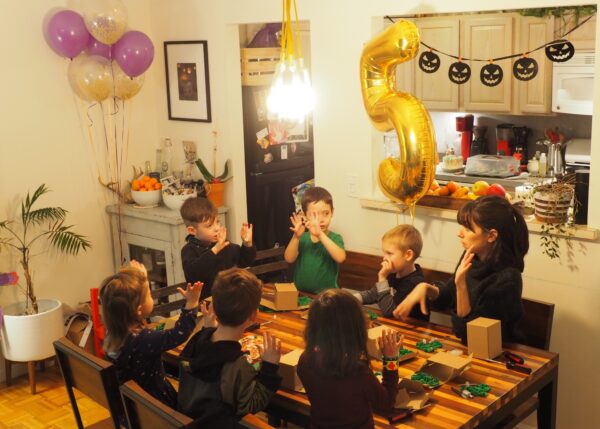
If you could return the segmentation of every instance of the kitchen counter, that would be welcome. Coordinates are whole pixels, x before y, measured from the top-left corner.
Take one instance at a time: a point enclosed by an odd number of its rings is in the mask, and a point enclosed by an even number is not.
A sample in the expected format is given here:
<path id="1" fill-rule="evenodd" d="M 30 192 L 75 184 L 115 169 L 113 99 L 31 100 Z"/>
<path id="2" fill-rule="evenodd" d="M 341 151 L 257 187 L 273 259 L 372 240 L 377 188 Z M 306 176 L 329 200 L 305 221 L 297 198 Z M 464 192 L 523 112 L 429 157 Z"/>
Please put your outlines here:
<path id="1" fill-rule="evenodd" d="M 482 180 L 491 184 L 496 183 L 501 185 L 506 189 L 510 191 L 514 191 L 515 187 L 519 186 L 527 182 L 529 177 L 529 173 L 521 173 L 520 175 L 506 178 L 502 178 L 482 176 L 468 176 L 464 174 L 462 170 L 457 173 L 451 173 L 445 172 L 438 166 L 436 170 L 435 179 L 442 182 L 454 181 L 460 183 L 471 184 Z"/>

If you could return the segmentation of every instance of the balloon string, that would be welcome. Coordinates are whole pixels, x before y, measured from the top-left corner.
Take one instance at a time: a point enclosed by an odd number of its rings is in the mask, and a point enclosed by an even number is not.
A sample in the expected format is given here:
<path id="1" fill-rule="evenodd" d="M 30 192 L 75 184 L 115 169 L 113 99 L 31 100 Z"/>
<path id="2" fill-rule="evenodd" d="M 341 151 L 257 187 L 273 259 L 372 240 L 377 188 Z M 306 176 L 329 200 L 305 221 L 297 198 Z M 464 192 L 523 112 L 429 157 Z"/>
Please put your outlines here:
<path id="1" fill-rule="evenodd" d="M 109 145 L 108 136 L 104 111 L 104 107 L 102 103 L 100 103 L 102 114 L 103 132 L 105 141 L 106 155 L 108 173 L 109 181 L 113 181 L 113 178 L 111 164 L 111 157 Z"/>
<path id="2" fill-rule="evenodd" d="M 90 128 L 92 127 L 94 123 L 92 118 L 90 114 L 90 110 L 98 103 L 93 103 L 89 105 L 86 112 L 89 123 L 88 124 L 88 128 Z"/>
<path id="3" fill-rule="evenodd" d="M 583 25 L 597 14 L 594 13 L 581 22 L 576 26 L 562 35 L 552 41 L 546 43 L 528 51 L 495 58 L 487 58 L 483 59 L 479 58 L 468 58 L 447 53 L 436 48 L 420 40 L 420 44 L 433 51 L 446 56 L 452 58 L 462 61 L 487 62 L 492 61 L 497 61 L 519 57 L 538 51 L 554 44 L 557 40 L 562 39 Z M 393 18 L 389 16 L 383 17 L 393 23 L 397 22 Z"/>

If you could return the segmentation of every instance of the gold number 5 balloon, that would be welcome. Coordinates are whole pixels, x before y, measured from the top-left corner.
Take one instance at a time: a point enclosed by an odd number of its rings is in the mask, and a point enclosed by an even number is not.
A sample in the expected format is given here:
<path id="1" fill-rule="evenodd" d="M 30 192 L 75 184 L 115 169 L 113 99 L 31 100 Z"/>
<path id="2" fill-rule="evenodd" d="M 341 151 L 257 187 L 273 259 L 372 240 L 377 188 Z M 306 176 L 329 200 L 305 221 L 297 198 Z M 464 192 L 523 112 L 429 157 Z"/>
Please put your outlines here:
<path id="1" fill-rule="evenodd" d="M 364 105 L 371 121 L 377 130 L 385 132 L 395 129 L 398 137 L 400 157 L 384 159 L 379 165 L 378 172 L 379 185 L 383 193 L 394 201 L 403 203 L 413 208 L 417 201 L 428 191 L 435 174 L 435 159 L 436 147 L 434 130 L 428 112 L 421 102 L 411 94 L 396 91 L 395 65 L 413 59 L 418 52 L 420 40 L 418 29 L 414 24 L 406 21 L 401 21 L 391 26 L 367 43 L 363 50 L 360 63 L 360 78 Z"/>

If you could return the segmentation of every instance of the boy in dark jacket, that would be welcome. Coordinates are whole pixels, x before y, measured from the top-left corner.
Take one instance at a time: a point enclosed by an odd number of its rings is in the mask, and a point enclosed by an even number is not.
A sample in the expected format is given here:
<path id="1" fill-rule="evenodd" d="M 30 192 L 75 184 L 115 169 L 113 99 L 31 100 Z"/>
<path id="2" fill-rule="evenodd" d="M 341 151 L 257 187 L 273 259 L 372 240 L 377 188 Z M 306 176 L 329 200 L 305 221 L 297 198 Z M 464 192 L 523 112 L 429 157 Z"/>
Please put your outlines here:
<path id="1" fill-rule="evenodd" d="M 383 257 L 377 283 L 369 290 L 358 292 L 352 292 L 362 304 L 372 304 L 377 303 L 385 317 L 393 317 L 394 310 L 414 288 L 418 284 L 426 281 L 419 265 L 414 262 L 420 255 L 423 244 L 421 235 L 417 229 L 410 225 L 404 224 L 395 227 L 385 233 L 382 238 Z M 425 321 L 429 321 L 429 314 L 425 315 L 416 307 L 410 312 L 410 317 Z"/>
<path id="2" fill-rule="evenodd" d="M 242 350 L 239 342 L 246 328 L 255 322 L 261 297 L 261 283 L 251 272 L 237 268 L 232 268 L 220 273 L 216 278 L 213 286 L 212 305 L 209 311 L 203 303 L 204 328 L 190 339 L 181 355 L 178 410 L 195 419 L 200 427 L 222 429 L 244 427 L 239 424 L 239 419 L 249 413 L 255 413 L 265 408 L 281 383 L 281 378 L 278 374 L 279 361 L 281 354 L 281 342 L 266 332 L 263 337 L 264 347 L 261 357 L 262 362 L 258 371 L 251 366 Z"/>
<path id="3" fill-rule="evenodd" d="M 236 266 L 244 268 L 249 266 L 253 263 L 256 256 L 256 249 L 252 241 L 252 224 L 243 224 L 241 231 L 242 246 L 230 243 L 226 238 L 227 232 L 225 227 L 221 226 L 218 220 L 218 211 L 208 199 L 198 197 L 186 199 L 181 208 L 180 212 L 188 233 L 185 244 L 181 251 L 182 264 L 186 281 L 193 283 L 200 281 L 204 284 L 202 291 L 201 300 L 211 295 L 212 284 L 218 272 Z"/>

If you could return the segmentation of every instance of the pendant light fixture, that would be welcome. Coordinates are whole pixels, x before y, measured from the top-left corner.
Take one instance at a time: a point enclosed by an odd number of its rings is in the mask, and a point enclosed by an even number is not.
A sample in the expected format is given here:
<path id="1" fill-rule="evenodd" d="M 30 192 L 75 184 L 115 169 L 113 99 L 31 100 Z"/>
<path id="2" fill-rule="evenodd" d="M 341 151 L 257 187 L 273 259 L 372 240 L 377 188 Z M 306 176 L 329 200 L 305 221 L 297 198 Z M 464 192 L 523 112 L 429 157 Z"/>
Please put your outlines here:
<path id="1" fill-rule="evenodd" d="M 282 0 L 283 6 L 281 49 L 280 61 L 277 66 L 267 101 L 267 106 L 269 113 L 269 118 L 284 121 L 299 122 L 304 120 L 314 107 L 315 99 L 308 71 L 304 65 L 301 48 L 296 0 L 293 0 L 293 9 L 295 18 L 293 30 L 291 17 L 292 9 L 292 0 Z"/>

